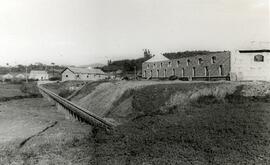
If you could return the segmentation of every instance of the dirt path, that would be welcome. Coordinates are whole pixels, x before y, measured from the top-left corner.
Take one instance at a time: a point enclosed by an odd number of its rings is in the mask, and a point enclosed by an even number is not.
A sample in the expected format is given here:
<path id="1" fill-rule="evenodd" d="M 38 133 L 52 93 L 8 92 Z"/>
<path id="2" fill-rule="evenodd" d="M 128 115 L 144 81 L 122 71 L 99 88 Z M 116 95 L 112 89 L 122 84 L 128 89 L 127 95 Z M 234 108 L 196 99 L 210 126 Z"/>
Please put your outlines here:
<path id="1" fill-rule="evenodd" d="M 9 142 L 18 139 L 23 139 L 28 137 L 38 132 L 44 128 L 52 122 L 63 119 L 59 113 L 58 115 L 53 106 L 52 108 L 49 103 L 44 103 L 42 99 L 24 99 L 22 100 L 12 101 L 4 103 L 1 103 L 0 108 L 0 143 Z"/>
<path id="2" fill-rule="evenodd" d="M 72 122 L 65 119 L 64 115 L 56 110 L 56 108 L 42 98 L 33 98 L 31 99 L 24 99 L 5 102 L 0 102 L 0 164 L 43 164 L 58 163 L 56 162 L 67 164 L 82 164 L 91 160 L 92 145 L 90 131 L 91 133 L 91 126 L 75 121 Z M 84 156 L 84 159 L 80 158 Z"/>

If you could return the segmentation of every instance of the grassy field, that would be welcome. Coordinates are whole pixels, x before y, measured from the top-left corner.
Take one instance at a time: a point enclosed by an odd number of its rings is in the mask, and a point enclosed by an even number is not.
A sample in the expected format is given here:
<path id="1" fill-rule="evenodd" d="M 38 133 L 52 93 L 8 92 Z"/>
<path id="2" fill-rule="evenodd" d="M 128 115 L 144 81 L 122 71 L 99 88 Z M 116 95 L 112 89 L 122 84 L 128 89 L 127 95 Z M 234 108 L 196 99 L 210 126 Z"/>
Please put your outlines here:
<path id="1" fill-rule="evenodd" d="M 7 97 L 22 96 L 26 95 L 24 94 L 26 93 L 24 93 L 20 90 L 21 86 L 21 84 L 12 84 L 4 83 L 6 84 L 1 83 L 0 86 L 0 98 Z"/>
<path id="2" fill-rule="evenodd" d="M 94 106 L 95 111 L 101 110 L 107 113 L 102 113 L 105 117 L 114 119 L 122 123 L 114 131 L 109 133 L 102 130 L 91 133 L 91 127 L 82 123 L 69 121 L 49 103 L 39 98 L 10 101 L 0 104 L 0 142 L 0 164 L 100 164 L 109 165 L 166 164 L 197 164 L 205 165 L 220 164 L 270 164 L 270 83 L 241 83 L 217 82 L 213 83 L 199 82 L 194 83 L 170 82 L 124 82 L 100 83 L 90 84 L 75 97 L 79 101 L 84 100 L 87 106 Z"/>
<path id="3" fill-rule="evenodd" d="M 45 87 L 50 90 L 57 94 L 58 94 L 63 91 L 66 90 L 72 91 L 71 92 L 71 93 L 81 86 L 84 85 L 84 81 L 64 81 L 66 82 L 53 83 L 49 83 L 44 85 L 44 87 Z"/>
<path id="4" fill-rule="evenodd" d="M 243 92 L 244 86 L 237 86 L 235 91 L 231 92 L 226 89 L 225 94 L 221 94 L 222 88 L 217 92 L 210 92 L 207 95 L 199 94 L 187 104 L 170 104 L 166 105 L 166 101 L 172 94 L 177 92 L 188 93 L 193 90 L 199 91 L 199 89 L 203 90 L 209 85 L 200 84 L 170 85 L 154 85 L 130 92 L 123 97 L 127 98 L 132 95 L 133 99 L 132 105 L 134 110 L 125 117 L 129 118 L 128 122 L 120 126 L 115 133 L 111 135 L 107 135 L 102 132 L 96 135 L 96 145 L 95 160 L 97 164 L 270 164 L 270 99 L 268 95 L 264 96 L 243 96 Z M 120 117 L 115 114 L 110 117 Z M 179 97 L 182 99 L 187 97 Z"/>

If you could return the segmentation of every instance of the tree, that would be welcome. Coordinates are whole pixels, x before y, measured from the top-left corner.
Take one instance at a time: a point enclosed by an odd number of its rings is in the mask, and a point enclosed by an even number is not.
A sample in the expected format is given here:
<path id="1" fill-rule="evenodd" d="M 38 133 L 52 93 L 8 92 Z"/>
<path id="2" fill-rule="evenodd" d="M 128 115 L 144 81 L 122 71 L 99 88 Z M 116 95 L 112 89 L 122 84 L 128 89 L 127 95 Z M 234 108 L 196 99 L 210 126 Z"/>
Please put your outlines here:
<path id="1" fill-rule="evenodd" d="M 147 60 L 151 58 L 152 56 L 152 55 L 149 49 L 143 49 L 144 53 L 144 58 Z"/>

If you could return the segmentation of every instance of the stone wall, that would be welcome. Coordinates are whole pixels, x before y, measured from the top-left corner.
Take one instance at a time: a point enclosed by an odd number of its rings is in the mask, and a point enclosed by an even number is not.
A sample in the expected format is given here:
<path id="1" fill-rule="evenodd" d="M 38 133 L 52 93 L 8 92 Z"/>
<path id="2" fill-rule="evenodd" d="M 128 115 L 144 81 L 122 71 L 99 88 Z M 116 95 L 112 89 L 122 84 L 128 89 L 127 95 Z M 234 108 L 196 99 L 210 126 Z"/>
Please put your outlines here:
<path id="1" fill-rule="evenodd" d="M 213 53 L 206 55 L 199 55 L 170 60 L 157 62 L 146 62 L 142 64 L 142 71 L 143 77 L 147 78 L 150 77 L 156 78 L 167 77 L 174 75 L 178 77 L 224 77 L 229 75 L 230 71 L 230 52 L 222 52 L 218 53 Z"/>

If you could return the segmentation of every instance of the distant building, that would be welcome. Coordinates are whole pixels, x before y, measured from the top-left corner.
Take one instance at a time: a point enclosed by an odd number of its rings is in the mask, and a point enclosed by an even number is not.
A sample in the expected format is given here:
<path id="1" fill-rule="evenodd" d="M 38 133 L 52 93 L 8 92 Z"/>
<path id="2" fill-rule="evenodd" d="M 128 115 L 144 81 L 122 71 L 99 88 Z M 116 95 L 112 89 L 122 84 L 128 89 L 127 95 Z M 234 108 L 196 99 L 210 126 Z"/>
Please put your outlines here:
<path id="1" fill-rule="evenodd" d="M 231 67 L 231 80 L 259 80 L 270 81 L 270 49 L 256 49 L 258 50 L 252 49 L 254 50 L 239 50 L 231 52 L 231 59 L 230 63 Z"/>
<path id="2" fill-rule="evenodd" d="M 79 68 L 74 67 L 68 67 L 61 72 L 62 76 L 62 81 L 75 80 L 92 80 L 92 81 L 104 79 L 108 77 L 102 70 L 98 69 Z"/>
<path id="3" fill-rule="evenodd" d="M 49 76 L 47 72 L 45 71 L 35 70 L 33 70 L 30 72 L 29 79 L 42 80 L 48 80 L 49 78 Z"/>
<path id="4" fill-rule="evenodd" d="M 153 57 L 147 61 L 142 64 L 142 76 L 145 78 L 150 78 L 148 77 L 157 78 L 175 76 L 182 78 L 193 80 L 229 79 L 233 81 L 244 80 L 261 80 L 270 81 L 270 49 L 258 49 L 256 50 L 240 50 L 229 52 L 230 51 L 223 52 L 211 53 L 203 55 L 199 54 L 197 55 L 185 56 L 181 56 L 175 59 L 168 59 L 162 55 Z"/>
<path id="5" fill-rule="evenodd" d="M 3 74 L 2 79 L 3 81 L 7 80 L 11 80 L 15 77 L 9 73 L 4 75 Z"/>
<path id="6" fill-rule="evenodd" d="M 15 78 L 20 79 L 25 79 L 27 77 L 23 74 L 17 74 L 15 77 Z"/>

